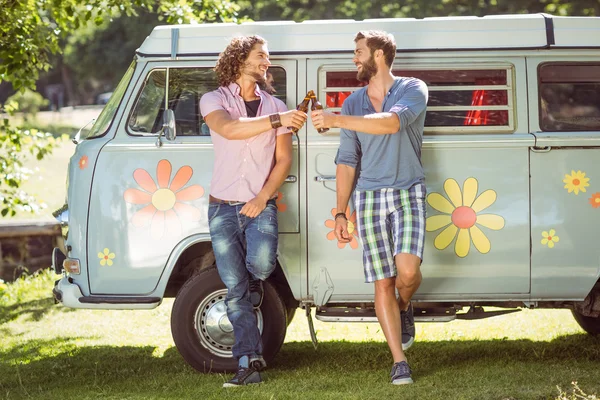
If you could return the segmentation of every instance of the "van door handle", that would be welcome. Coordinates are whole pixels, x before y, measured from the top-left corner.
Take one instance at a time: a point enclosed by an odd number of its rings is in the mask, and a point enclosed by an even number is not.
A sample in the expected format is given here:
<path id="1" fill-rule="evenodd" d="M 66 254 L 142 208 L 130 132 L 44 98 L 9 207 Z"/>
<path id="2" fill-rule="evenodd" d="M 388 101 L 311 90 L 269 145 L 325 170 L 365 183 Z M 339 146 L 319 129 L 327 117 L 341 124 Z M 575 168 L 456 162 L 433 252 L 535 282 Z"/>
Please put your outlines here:
<path id="1" fill-rule="evenodd" d="M 319 182 L 336 181 L 336 176 L 334 175 L 325 175 L 321 176 L 317 176 L 315 177 L 315 181 Z"/>
<path id="2" fill-rule="evenodd" d="M 288 175 L 285 180 L 286 183 L 292 183 L 297 182 L 297 177 L 292 175 Z"/>
<path id="3" fill-rule="evenodd" d="M 531 146 L 531 151 L 537 153 L 546 153 L 551 151 L 551 146 L 547 146 L 541 147 L 537 146 L 533 146 L 532 148 Z"/>

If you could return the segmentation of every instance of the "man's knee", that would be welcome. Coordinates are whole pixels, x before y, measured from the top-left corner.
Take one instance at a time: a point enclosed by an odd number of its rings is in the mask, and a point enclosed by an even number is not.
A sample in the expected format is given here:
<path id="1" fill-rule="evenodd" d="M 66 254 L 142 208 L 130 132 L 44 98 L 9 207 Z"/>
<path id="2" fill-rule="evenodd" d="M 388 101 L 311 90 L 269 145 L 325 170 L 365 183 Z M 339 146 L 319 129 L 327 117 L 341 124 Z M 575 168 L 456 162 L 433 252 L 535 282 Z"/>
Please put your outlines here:
<path id="1" fill-rule="evenodd" d="M 420 282 L 421 278 L 421 274 L 419 266 L 404 266 L 397 271 L 396 287 L 401 287 L 407 285 L 411 285 L 415 283 Z"/>
<path id="2" fill-rule="evenodd" d="M 263 280 L 267 279 L 274 270 L 276 266 L 277 258 L 277 242 L 274 240 L 264 240 L 257 244 L 254 249 L 249 249 L 247 256 L 247 269 L 257 278 Z"/>
<path id="3" fill-rule="evenodd" d="M 391 294 L 395 296 L 395 290 L 394 279 L 392 278 L 386 278 L 384 279 L 378 280 L 374 282 L 375 290 L 376 295 L 382 295 Z"/>

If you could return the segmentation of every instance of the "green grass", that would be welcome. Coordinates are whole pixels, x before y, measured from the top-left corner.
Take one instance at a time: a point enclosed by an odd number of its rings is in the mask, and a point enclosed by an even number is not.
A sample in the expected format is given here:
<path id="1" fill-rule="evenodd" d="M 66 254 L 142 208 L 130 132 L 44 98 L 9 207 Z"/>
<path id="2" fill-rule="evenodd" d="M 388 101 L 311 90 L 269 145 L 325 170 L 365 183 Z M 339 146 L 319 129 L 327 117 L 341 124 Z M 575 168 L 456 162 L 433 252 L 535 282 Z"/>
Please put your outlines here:
<path id="1" fill-rule="evenodd" d="M 314 322 L 320 343 L 316 351 L 310 342 L 306 319 L 300 309 L 291 325 L 283 348 L 264 375 L 266 383 L 261 386 L 226 390 L 220 387 L 229 376 L 222 374 L 200 374 L 187 365 L 174 347 L 169 328 L 171 300 L 166 300 L 158 309 L 143 311 L 73 310 L 54 304 L 50 296 L 54 274 L 45 271 L 37 277 L 18 281 L 0 290 L 0 399 L 334 399 L 557 399 L 561 395 L 557 385 L 564 391 L 561 399 L 576 399 L 572 382 L 576 381 L 588 399 L 600 392 L 600 339 L 583 333 L 567 311 L 557 310 L 526 311 L 479 321 L 455 321 L 443 324 L 417 324 L 417 342 L 407 353 L 417 383 L 403 387 L 394 387 L 387 382 L 391 359 L 378 324 L 341 324 Z"/>
<path id="2" fill-rule="evenodd" d="M 47 206 L 38 213 L 32 213 L 24 211 L 18 211 L 12 219 L 29 220 L 33 219 L 44 220 L 55 220 L 51 213 L 63 205 L 66 197 L 66 180 L 68 163 L 75 150 L 75 145 L 71 142 L 67 140 L 61 142 L 53 151 L 54 152 L 40 161 L 30 158 L 26 166 L 34 172 L 26 182 L 22 185 L 22 189 L 37 199 L 38 203 L 42 203 Z"/>
<path id="3" fill-rule="evenodd" d="M 19 210 L 12 219 L 25 220 L 55 220 L 51 213 L 63 205 L 65 201 L 66 191 L 66 179 L 68 162 L 75 150 L 75 145 L 69 140 L 61 140 L 51 154 L 40 161 L 29 155 L 25 166 L 34 172 L 29 179 L 23 183 L 21 189 L 36 198 L 37 202 L 47 207 L 36 213 Z M 9 118 L 13 127 L 19 126 L 23 129 L 37 129 L 42 132 L 51 132 L 55 138 L 61 138 L 63 134 L 73 138 L 80 127 L 86 124 L 90 117 L 84 112 L 73 112 L 70 120 L 59 113 L 47 112 L 42 112 L 37 115 L 43 118 L 38 118 L 25 122 L 20 115 Z"/>

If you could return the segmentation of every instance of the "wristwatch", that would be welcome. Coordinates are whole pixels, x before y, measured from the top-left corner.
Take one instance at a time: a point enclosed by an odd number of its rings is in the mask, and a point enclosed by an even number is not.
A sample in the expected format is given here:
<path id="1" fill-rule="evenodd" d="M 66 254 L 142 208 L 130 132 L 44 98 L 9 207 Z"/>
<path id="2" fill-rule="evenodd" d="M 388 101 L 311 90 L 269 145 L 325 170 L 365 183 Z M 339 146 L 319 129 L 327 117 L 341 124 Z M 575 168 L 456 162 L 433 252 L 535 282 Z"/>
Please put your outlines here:
<path id="1" fill-rule="evenodd" d="M 346 214 L 342 212 L 340 212 L 335 215 L 334 220 L 337 220 L 338 217 L 342 217 L 347 220 Z"/>
<path id="2" fill-rule="evenodd" d="M 275 129 L 282 127 L 282 126 L 279 113 L 276 113 L 269 115 L 269 118 L 272 128 Z"/>

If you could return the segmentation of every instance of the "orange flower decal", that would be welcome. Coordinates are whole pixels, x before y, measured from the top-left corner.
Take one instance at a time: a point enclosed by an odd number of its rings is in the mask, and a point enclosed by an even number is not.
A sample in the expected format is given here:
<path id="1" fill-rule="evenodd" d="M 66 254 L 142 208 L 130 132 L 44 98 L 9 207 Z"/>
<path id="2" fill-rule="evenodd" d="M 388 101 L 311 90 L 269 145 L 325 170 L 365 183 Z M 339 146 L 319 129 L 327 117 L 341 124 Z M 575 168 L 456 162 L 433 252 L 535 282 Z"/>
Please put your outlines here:
<path id="1" fill-rule="evenodd" d="M 81 157 L 78 164 L 80 169 L 82 170 L 86 168 L 88 165 L 88 156 L 85 155 Z"/>
<path id="2" fill-rule="evenodd" d="M 600 192 L 598 192 L 593 194 L 589 201 L 593 208 L 599 208 L 600 206 Z"/>
<path id="3" fill-rule="evenodd" d="M 279 212 L 286 212 L 288 205 L 282 202 L 283 194 L 283 193 L 279 191 L 277 192 L 276 205 Z"/>
<path id="4" fill-rule="evenodd" d="M 351 240 L 349 244 L 352 249 L 357 249 L 358 247 L 356 224 L 356 211 L 354 211 L 348 220 L 348 232 L 351 236 Z M 335 207 L 331 210 L 332 220 L 325 220 L 325 227 L 333 229 L 326 236 L 328 240 L 337 240 L 335 233 L 335 222 L 334 218 L 338 211 Z M 338 248 L 342 249 L 349 243 L 338 242 Z M 349 208 L 346 209 L 346 215 L 350 214 L 349 213 Z"/>
<path id="5" fill-rule="evenodd" d="M 167 231 L 172 236 L 178 236 L 181 231 L 181 220 L 190 221 L 197 221 L 202 217 L 199 209 L 184 202 L 198 199 L 204 195 L 204 189 L 199 185 L 191 185 L 185 188 L 184 187 L 192 177 L 193 171 L 191 167 L 186 165 L 179 169 L 172 180 L 170 181 L 172 169 L 171 163 L 164 159 L 159 161 L 156 172 L 156 182 L 146 170 L 139 168 L 134 171 L 133 177 L 142 190 L 131 188 L 126 190 L 124 194 L 125 201 L 132 204 L 145 206 L 134 214 L 131 221 L 134 226 L 143 227 L 150 223 L 151 237 L 157 239 L 163 237 Z"/>

